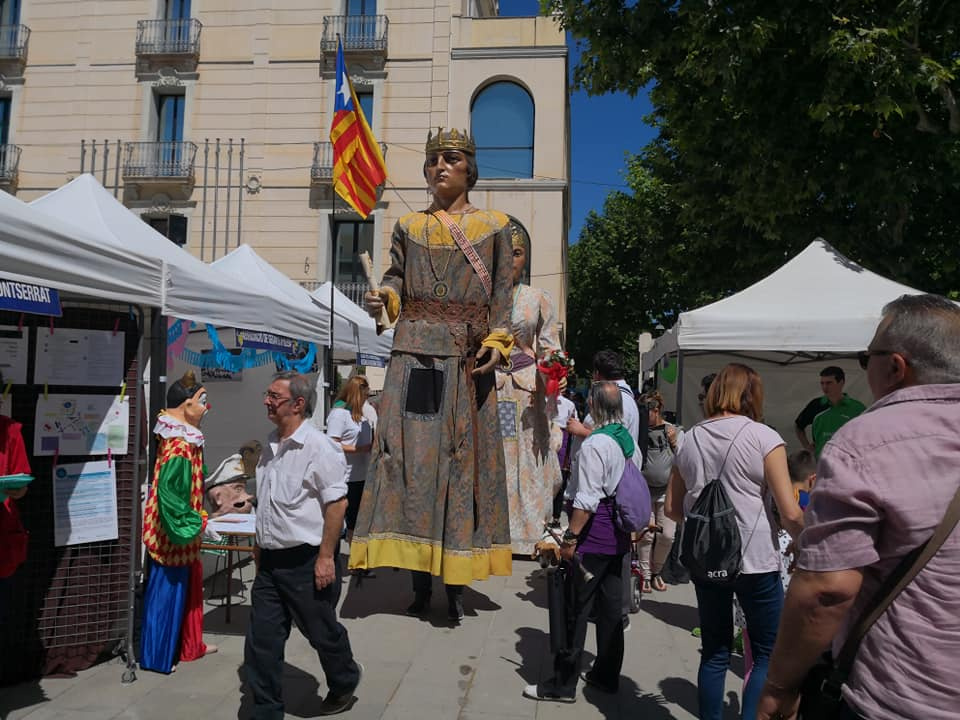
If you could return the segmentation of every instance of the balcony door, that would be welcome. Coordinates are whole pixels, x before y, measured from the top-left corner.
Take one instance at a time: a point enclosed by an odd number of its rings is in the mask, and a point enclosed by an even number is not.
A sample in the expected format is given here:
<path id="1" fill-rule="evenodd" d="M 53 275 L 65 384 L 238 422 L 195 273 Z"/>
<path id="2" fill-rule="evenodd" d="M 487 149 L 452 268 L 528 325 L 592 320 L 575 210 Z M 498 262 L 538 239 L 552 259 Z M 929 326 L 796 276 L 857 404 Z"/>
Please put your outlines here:
<path id="1" fill-rule="evenodd" d="M 158 122 L 157 127 L 157 158 L 159 174 L 163 176 L 176 176 L 180 174 L 181 155 L 183 151 L 183 136 L 185 95 L 157 95 Z"/>
<path id="2" fill-rule="evenodd" d="M 357 304 L 361 303 L 363 291 L 366 287 L 366 280 L 359 258 L 360 253 L 366 251 L 372 258 L 374 239 L 374 224 L 369 222 L 338 221 L 335 226 L 336 234 L 336 261 L 334 277 L 334 284 Z"/>
<path id="3" fill-rule="evenodd" d="M 7 26 L 14 26 L 19 25 L 20 19 L 20 0 L 0 0 L 0 25 Z"/>
<path id="4" fill-rule="evenodd" d="M 345 30 L 346 37 L 344 41 L 346 46 L 362 48 L 373 47 L 377 39 L 377 0 L 347 0 L 346 11 L 347 16 Z"/>
<path id="5" fill-rule="evenodd" d="M 9 134 L 11 103 L 11 98 L 7 97 L 0 97 L 0 146 L 4 146 L 8 144 Z"/>
<path id="6" fill-rule="evenodd" d="M 164 10 L 164 19 L 168 21 L 166 24 L 165 41 L 172 52 L 183 52 L 189 50 L 190 44 L 190 36 L 191 0 L 166 0 Z"/>

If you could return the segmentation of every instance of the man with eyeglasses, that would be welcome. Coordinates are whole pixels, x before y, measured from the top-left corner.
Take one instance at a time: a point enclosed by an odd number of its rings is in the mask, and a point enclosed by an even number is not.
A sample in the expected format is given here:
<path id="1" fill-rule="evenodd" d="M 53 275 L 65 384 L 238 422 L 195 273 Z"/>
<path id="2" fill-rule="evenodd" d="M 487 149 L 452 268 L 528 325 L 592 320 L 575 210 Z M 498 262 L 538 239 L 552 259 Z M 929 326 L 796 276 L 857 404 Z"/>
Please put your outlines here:
<path id="1" fill-rule="evenodd" d="M 829 366 L 820 371 L 820 384 L 823 395 L 811 401 L 796 418 L 796 434 L 803 447 L 819 457 L 824 446 L 837 430 L 850 420 L 863 412 L 866 408 L 862 403 L 843 392 L 845 381 L 845 374 L 842 368 L 835 366 Z M 806 428 L 812 425 L 813 442 L 807 437 Z"/>
<path id="2" fill-rule="evenodd" d="M 860 355 L 875 402 L 869 409 L 843 426 L 823 448 L 818 467 L 816 488 L 805 513 L 804 530 L 797 542 L 796 567 L 785 602 L 758 718 L 795 717 L 801 680 L 831 643 L 835 655 L 886 579 L 903 558 L 930 538 L 960 487 L 960 305 L 936 295 L 910 295 L 889 303 L 867 351 Z M 850 674 L 842 689 L 843 718 L 944 720 L 957 717 L 956 701 L 960 678 L 960 572 L 960 532 L 954 530 L 936 553 L 869 630 L 860 645 Z"/>
<path id="3" fill-rule="evenodd" d="M 336 612 L 342 577 L 339 559 L 339 543 L 346 508 L 348 467 L 342 449 L 306 419 L 312 415 L 313 383 L 305 376 L 291 371 L 277 374 L 263 397 L 268 417 L 277 427 L 264 446 L 256 471 L 258 494 L 255 556 L 258 570 L 251 593 L 251 608 L 244 653 L 245 681 L 254 698 L 254 717 L 258 720 L 282 720 L 285 711 L 282 696 L 283 655 L 293 621 L 318 653 L 329 690 L 316 714 L 332 715 L 351 708 L 363 668 L 354 660 L 346 628 L 339 623 Z"/>

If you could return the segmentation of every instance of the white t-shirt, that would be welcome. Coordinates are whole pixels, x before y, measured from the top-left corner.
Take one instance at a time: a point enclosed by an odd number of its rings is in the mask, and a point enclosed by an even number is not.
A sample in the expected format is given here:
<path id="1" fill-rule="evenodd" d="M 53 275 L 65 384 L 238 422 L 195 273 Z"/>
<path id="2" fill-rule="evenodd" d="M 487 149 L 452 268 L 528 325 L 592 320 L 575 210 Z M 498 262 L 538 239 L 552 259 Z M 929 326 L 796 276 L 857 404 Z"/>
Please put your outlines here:
<path id="1" fill-rule="evenodd" d="M 718 475 L 726 453 L 730 450 L 722 475 L 722 482 L 736 513 L 742 543 L 742 573 L 749 574 L 779 571 L 781 566 L 779 547 L 775 526 L 771 520 L 769 503 L 765 506 L 761 495 L 764 487 L 764 459 L 773 450 L 785 444 L 781 436 L 772 428 L 743 416 L 732 416 L 704 420 L 690 429 L 682 446 L 678 449 L 675 466 L 685 481 L 684 515 L 688 514 L 707 481 Z M 731 449 L 731 443 L 739 430 L 739 434 Z"/>
<path id="2" fill-rule="evenodd" d="M 370 421 L 364 416 L 359 422 L 353 420 L 350 410 L 344 407 L 335 407 L 330 412 L 327 418 L 327 426 L 326 435 L 332 439 L 338 438 L 341 444 L 352 446 L 366 446 L 372 444 L 373 432 Z M 370 451 L 345 453 L 346 460 L 349 467 L 349 473 L 348 482 L 360 482 L 365 481 L 370 459 Z"/>
<path id="3" fill-rule="evenodd" d="M 557 415 L 553 421 L 562 429 L 566 429 L 568 419 L 577 417 L 575 404 L 570 400 L 562 395 L 559 395 L 557 399 Z"/>

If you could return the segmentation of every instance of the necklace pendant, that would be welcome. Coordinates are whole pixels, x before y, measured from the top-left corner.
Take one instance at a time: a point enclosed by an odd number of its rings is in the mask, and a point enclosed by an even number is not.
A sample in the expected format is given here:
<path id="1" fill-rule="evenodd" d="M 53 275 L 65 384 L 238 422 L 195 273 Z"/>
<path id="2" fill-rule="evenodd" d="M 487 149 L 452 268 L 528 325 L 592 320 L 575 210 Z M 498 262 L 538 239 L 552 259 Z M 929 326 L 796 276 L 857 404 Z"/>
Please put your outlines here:
<path id="1" fill-rule="evenodd" d="M 434 296 L 441 299 L 447 297 L 449 290 L 448 285 L 444 282 L 439 280 L 433 284 L 432 289 Z"/>

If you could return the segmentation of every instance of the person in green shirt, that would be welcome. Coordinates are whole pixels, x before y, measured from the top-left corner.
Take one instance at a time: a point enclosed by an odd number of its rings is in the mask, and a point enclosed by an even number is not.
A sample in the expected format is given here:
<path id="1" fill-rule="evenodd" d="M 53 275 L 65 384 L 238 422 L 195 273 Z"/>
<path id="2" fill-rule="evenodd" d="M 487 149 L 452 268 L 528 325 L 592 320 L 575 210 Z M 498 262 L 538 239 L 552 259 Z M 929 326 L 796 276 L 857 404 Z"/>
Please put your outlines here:
<path id="1" fill-rule="evenodd" d="M 845 374 L 842 368 L 835 366 L 829 366 L 820 371 L 820 385 L 824 395 L 816 398 L 806 405 L 795 421 L 797 436 L 804 448 L 819 456 L 824 446 L 838 429 L 850 420 L 863 412 L 866 408 L 862 403 L 843 392 L 845 381 Z M 813 442 L 808 438 L 806 430 L 807 426 L 812 426 Z"/>

